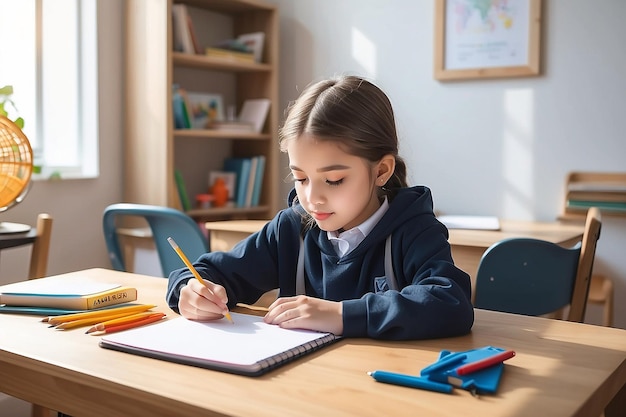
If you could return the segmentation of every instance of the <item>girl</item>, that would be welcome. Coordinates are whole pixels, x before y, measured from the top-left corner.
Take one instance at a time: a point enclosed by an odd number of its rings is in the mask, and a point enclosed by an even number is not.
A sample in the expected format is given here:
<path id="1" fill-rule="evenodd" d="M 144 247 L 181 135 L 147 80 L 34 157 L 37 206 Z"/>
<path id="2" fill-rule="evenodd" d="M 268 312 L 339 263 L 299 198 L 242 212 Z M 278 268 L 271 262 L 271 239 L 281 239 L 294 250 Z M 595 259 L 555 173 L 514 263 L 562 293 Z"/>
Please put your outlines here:
<path id="1" fill-rule="evenodd" d="M 190 320 L 211 320 L 219 318 L 237 303 L 253 303 L 267 291 L 279 288 L 279 298 L 269 306 L 264 322 L 287 328 L 298 328 L 329 332 L 346 337 L 365 337 L 385 339 L 417 339 L 455 336 L 470 332 L 473 322 L 469 275 L 454 266 L 448 241 L 448 230 L 434 217 L 431 191 L 425 186 L 407 187 L 405 163 L 398 154 L 398 142 L 393 112 L 389 99 L 378 87 L 359 77 L 346 76 L 312 84 L 290 107 L 280 134 L 280 149 L 288 154 L 294 188 L 288 198 L 289 207 L 281 211 L 261 230 L 241 242 L 229 252 L 212 252 L 201 256 L 194 265 L 212 290 L 213 295 L 184 268 L 170 273 L 167 296 L 169 306 Z"/>

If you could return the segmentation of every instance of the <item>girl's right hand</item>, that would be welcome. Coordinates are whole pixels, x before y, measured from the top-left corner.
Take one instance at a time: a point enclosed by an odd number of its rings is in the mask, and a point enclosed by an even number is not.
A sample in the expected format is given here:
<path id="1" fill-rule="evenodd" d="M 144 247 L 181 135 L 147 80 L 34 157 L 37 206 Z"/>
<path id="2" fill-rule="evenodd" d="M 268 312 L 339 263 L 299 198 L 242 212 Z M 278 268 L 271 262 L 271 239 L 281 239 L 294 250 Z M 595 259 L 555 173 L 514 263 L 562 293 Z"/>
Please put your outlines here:
<path id="1" fill-rule="evenodd" d="M 179 311 L 182 316 L 191 320 L 206 321 L 220 319 L 224 316 L 224 312 L 228 311 L 227 304 L 228 298 L 224 287 L 206 280 L 204 281 L 210 289 L 203 286 L 197 279 L 193 278 L 181 289 L 178 305 Z"/>

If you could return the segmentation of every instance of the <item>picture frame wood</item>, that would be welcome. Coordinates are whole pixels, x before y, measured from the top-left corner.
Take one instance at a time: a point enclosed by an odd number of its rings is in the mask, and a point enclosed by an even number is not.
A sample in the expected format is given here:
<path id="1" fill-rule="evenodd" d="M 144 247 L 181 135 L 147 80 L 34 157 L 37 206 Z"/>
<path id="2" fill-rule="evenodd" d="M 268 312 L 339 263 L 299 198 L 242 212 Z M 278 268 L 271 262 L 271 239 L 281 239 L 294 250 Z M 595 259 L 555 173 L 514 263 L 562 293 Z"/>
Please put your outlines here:
<path id="1" fill-rule="evenodd" d="M 434 69 L 434 79 L 441 81 L 536 76 L 540 74 L 540 57 L 542 0 L 510 0 L 506 2 L 491 3 L 487 2 L 484 7 L 477 3 L 460 0 L 435 0 Z"/>

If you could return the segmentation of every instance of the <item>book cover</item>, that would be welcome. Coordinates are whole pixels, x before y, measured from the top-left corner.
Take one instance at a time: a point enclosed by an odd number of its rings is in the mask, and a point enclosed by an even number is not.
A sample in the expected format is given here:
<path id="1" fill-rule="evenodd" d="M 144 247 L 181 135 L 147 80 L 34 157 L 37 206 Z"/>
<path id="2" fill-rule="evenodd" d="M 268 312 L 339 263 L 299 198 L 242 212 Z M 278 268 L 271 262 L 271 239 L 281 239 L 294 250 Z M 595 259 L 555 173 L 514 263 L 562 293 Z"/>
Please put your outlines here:
<path id="1" fill-rule="evenodd" d="M 262 155 L 257 156 L 258 160 L 256 170 L 256 174 L 254 180 L 254 185 L 251 206 L 258 206 L 260 203 L 260 197 L 262 189 L 263 178 L 265 166 L 266 157 Z"/>
<path id="2" fill-rule="evenodd" d="M 192 208 L 190 200 L 188 196 L 185 183 L 182 174 L 179 170 L 174 170 L 175 181 L 176 185 L 179 196 L 181 202 L 181 206 L 185 212 Z"/>
<path id="3" fill-rule="evenodd" d="M 252 124 L 255 132 L 260 133 L 262 131 L 271 103 L 269 99 L 250 99 L 245 101 L 240 112 L 238 121 Z"/>
<path id="4" fill-rule="evenodd" d="M 248 180 L 247 188 L 246 192 L 245 207 L 252 207 L 252 200 L 255 182 L 255 178 L 257 173 L 258 157 L 251 157 L 250 160 L 250 172 Z"/>
<path id="5" fill-rule="evenodd" d="M 10 284 L 0 287 L 0 303 L 9 306 L 24 306 L 79 310 L 88 310 L 135 301 L 138 297 L 136 288 L 114 284 L 91 282 L 72 283 L 68 286 L 62 285 L 55 281 L 40 279 Z"/>
<path id="6" fill-rule="evenodd" d="M 251 161 L 250 158 L 227 158 L 224 162 L 224 171 L 233 172 L 236 174 L 235 198 L 236 206 L 239 207 L 245 207 L 247 187 L 250 174 Z"/>
<path id="7" fill-rule="evenodd" d="M 178 86 L 174 84 L 172 93 L 173 109 L 174 121 L 174 125 L 176 129 L 182 129 L 189 128 L 190 126 L 185 102 Z"/>
<path id="8" fill-rule="evenodd" d="M 291 330 L 264 323 L 262 317 L 235 313 L 231 313 L 233 321 L 221 320 L 202 322 L 188 320 L 181 317 L 167 320 L 153 325 L 103 336 L 100 342 L 101 347 L 178 363 L 249 376 L 258 376 L 330 344 L 340 338 L 332 334 L 305 330 Z"/>
<path id="9" fill-rule="evenodd" d="M 173 26 L 174 50 L 191 54 L 195 53 L 193 42 L 189 29 L 187 5 L 182 4 L 172 4 L 172 20 Z"/>

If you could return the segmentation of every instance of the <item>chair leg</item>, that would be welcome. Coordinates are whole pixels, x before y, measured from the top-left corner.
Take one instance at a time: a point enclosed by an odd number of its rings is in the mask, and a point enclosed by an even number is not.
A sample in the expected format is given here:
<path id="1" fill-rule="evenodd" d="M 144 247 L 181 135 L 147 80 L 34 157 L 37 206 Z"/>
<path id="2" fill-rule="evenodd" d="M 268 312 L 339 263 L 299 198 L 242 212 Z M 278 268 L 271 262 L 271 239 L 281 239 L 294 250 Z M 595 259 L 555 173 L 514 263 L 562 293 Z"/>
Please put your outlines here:
<path id="1" fill-rule="evenodd" d="M 613 284 L 611 280 L 600 274 L 596 274 L 592 276 L 589 290 L 588 303 L 600 305 L 603 307 L 603 326 L 612 327 L 613 325 L 613 301 L 614 295 Z"/>
<path id="2" fill-rule="evenodd" d="M 32 404 L 31 409 L 31 417 L 50 417 L 51 415 L 51 410 L 42 406 L 36 404 Z"/>

